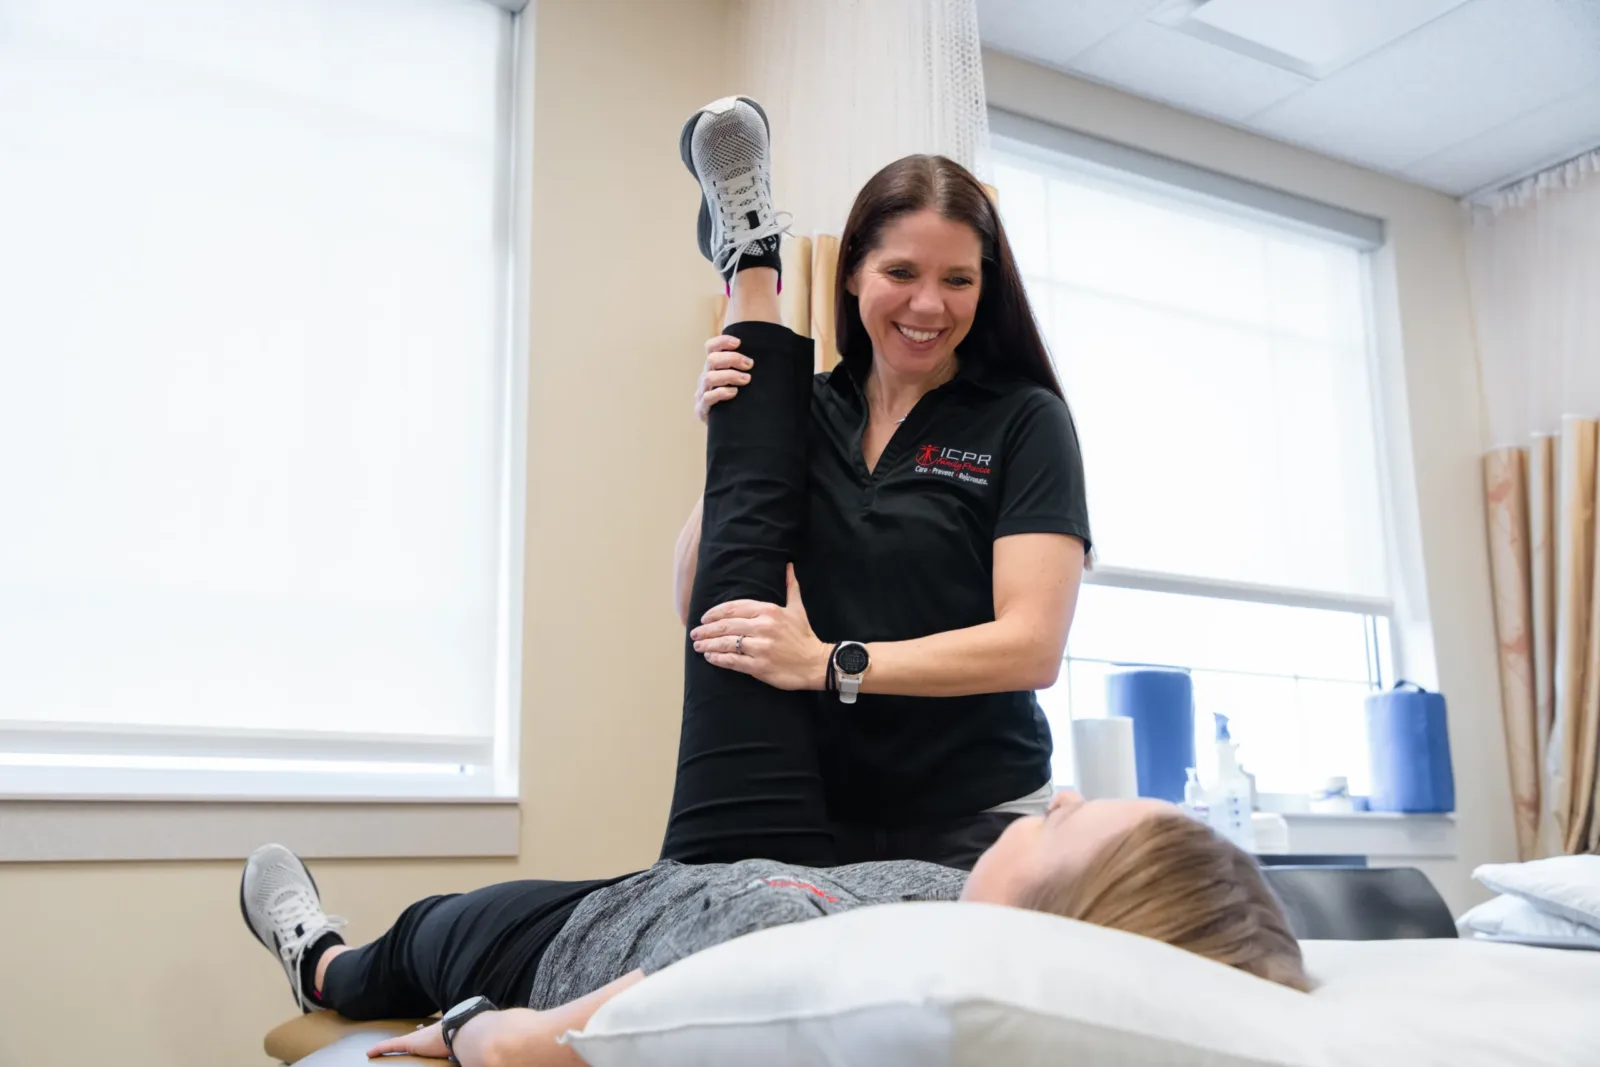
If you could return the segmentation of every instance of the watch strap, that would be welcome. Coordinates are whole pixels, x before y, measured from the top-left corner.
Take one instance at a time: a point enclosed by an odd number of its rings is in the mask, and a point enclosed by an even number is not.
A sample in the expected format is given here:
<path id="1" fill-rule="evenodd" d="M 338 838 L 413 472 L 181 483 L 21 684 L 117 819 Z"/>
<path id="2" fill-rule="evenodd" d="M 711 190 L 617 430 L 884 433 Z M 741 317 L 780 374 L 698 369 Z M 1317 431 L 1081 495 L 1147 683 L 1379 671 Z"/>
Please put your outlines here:
<path id="1" fill-rule="evenodd" d="M 836 643 L 829 659 L 829 667 L 828 690 L 837 692 L 842 704 L 855 704 L 866 669 L 870 666 L 870 660 L 860 673 L 848 674 L 840 670 L 837 665 L 838 654 L 845 645 L 852 645 L 858 647 L 865 653 L 865 645 L 861 642 L 849 640 Z"/>
<path id="2" fill-rule="evenodd" d="M 449 1010 L 441 1020 L 441 1036 L 447 1050 L 450 1062 L 459 1064 L 453 1048 L 454 1039 L 462 1027 L 479 1015 L 500 1009 L 487 997 L 481 995 L 462 1002 Z"/>

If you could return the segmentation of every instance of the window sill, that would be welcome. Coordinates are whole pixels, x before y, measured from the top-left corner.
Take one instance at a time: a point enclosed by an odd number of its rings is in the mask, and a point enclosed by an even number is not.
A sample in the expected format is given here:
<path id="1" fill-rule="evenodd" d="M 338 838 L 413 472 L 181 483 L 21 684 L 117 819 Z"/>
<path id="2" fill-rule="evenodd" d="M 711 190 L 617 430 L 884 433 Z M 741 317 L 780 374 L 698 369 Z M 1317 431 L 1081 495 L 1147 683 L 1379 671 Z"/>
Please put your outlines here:
<path id="1" fill-rule="evenodd" d="M 0 798 L 0 862 L 48 862 L 244 860 L 261 843 L 280 841 L 307 858 L 459 858 L 516 857 L 520 845 L 520 808 L 516 798 L 430 797 L 417 799 L 307 798 Z"/>
<path id="2" fill-rule="evenodd" d="M 1454 814 L 1410 814 L 1379 812 L 1328 813 L 1257 813 L 1253 816 L 1258 856 L 1358 856 L 1379 862 L 1405 860 L 1455 858 L 1457 826 Z"/>

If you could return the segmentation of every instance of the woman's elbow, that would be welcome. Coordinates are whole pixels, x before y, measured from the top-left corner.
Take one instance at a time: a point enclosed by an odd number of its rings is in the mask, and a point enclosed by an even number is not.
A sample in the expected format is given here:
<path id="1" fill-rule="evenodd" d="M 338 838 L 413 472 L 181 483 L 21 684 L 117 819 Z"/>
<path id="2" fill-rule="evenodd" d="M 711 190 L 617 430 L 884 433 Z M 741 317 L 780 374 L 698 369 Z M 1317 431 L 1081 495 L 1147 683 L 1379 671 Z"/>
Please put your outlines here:
<path id="1" fill-rule="evenodd" d="M 1052 643 L 1049 647 L 1035 648 L 1024 666 L 1025 678 L 1021 688 L 1029 690 L 1041 690 L 1048 689 L 1055 685 L 1060 675 L 1063 662 L 1063 650 Z"/>

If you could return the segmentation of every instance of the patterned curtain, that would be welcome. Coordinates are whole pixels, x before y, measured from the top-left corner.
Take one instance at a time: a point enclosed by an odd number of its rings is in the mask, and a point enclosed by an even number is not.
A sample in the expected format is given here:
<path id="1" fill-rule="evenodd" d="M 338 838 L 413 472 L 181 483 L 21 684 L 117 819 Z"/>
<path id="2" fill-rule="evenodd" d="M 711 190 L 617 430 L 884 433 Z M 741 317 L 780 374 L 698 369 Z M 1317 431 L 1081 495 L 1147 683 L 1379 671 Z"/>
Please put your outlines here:
<path id="1" fill-rule="evenodd" d="M 1600 555 L 1595 512 L 1600 495 L 1600 419 L 1589 417 L 1600 411 L 1600 316 L 1594 312 L 1594 294 L 1600 293 L 1600 153 L 1591 153 L 1472 208 L 1469 254 L 1489 428 L 1495 440 L 1510 441 L 1485 457 L 1486 500 L 1499 651 L 1503 718 L 1510 764 L 1520 859 L 1600 849 L 1600 597 L 1595 594 Z"/>

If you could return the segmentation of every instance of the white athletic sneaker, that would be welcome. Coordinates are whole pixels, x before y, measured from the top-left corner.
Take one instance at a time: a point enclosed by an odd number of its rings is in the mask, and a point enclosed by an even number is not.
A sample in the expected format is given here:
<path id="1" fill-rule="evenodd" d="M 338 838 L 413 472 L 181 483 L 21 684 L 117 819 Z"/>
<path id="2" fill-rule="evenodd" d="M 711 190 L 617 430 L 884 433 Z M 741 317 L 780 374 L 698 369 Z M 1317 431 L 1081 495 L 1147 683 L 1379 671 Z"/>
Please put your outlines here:
<path id="1" fill-rule="evenodd" d="M 699 248 L 723 276 L 730 279 L 742 255 L 776 251 L 779 236 L 787 230 L 788 216 L 773 211 L 770 174 L 769 125 L 764 111 L 755 101 L 743 96 L 719 99 L 699 109 L 686 121 L 680 136 L 680 155 L 701 186 L 703 195 L 698 224 Z"/>
<path id="2" fill-rule="evenodd" d="M 310 999 L 300 974 L 302 960 L 307 949 L 326 932 L 344 929 L 347 920 L 323 913 L 315 882 L 301 860 L 289 849 L 277 844 L 268 844 L 257 849 L 248 859 L 241 878 L 240 895 L 241 913 L 255 937 L 278 957 L 303 1012 L 323 1009 Z"/>

